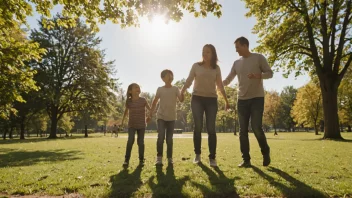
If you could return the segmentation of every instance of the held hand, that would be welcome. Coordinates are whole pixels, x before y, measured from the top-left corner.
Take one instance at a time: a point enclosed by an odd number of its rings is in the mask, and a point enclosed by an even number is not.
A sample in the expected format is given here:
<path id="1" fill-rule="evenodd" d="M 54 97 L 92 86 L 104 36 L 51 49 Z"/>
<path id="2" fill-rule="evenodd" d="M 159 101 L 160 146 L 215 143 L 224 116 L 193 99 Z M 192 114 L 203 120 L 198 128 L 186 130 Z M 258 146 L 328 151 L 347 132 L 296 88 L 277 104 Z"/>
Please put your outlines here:
<path id="1" fill-rule="evenodd" d="M 149 123 L 151 121 L 151 117 L 148 116 L 146 119 L 146 123 Z"/>
<path id="2" fill-rule="evenodd" d="M 184 94 L 181 94 L 180 97 L 180 102 L 183 102 L 184 100 Z"/>
<path id="3" fill-rule="evenodd" d="M 250 79 L 261 79 L 261 74 L 259 73 L 253 74 L 255 73 L 251 73 L 246 76 Z"/>

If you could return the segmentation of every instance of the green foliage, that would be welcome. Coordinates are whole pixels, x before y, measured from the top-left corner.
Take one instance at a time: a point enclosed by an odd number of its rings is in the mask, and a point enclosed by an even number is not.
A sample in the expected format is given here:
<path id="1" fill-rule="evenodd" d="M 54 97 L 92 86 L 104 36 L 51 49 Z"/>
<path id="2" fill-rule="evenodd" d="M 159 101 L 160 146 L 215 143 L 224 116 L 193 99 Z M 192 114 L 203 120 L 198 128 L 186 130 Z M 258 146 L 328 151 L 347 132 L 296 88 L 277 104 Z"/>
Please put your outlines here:
<path id="1" fill-rule="evenodd" d="M 81 21 L 77 21 L 75 27 L 71 28 L 66 28 L 59 25 L 59 20 L 63 18 L 58 15 L 51 21 L 54 25 L 52 29 L 46 29 L 42 20 L 39 24 L 41 29 L 32 31 L 31 39 L 39 43 L 41 47 L 47 49 L 47 53 L 42 57 L 42 61 L 33 63 L 32 67 L 38 71 L 38 84 L 41 88 L 40 92 L 47 107 L 47 111 L 52 123 L 51 130 L 51 136 L 56 137 L 56 124 L 64 113 L 71 112 L 84 111 L 97 118 L 107 114 L 112 108 L 111 104 L 115 102 L 116 98 L 113 92 L 117 84 L 115 79 L 111 79 L 110 76 L 113 72 L 112 67 L 113 61 L 105 62 L 104 58 L 105 56 L 104 52 L 99 49 L 101 39 L 96 37 L 95 33 Z"/>
<path id="2" fill-rule="evenodd" d="M 16 23 L 12 24 L 12 26 L 6 26 L 6 24 L 0 16 L 0 90 L 0 118 L 7 119 L 9 118 L 11 113 L 16 113 L 17 112 L 13 105 L 15 101 L 20 102 L 24 102 L 24 100 L 20 94 L 27 93 L 32 90 L 36 91 L 38 89 L 33 78 L 35 72 L 25 63 L 34 60 L 39 60 L 41 55 L 46 51 L 44 49 L 40 49 L 38 44 L 30 41 L 25 38 L 25 32 L 20 28 L 20 24 Z M 6 8 L 4 12 L 8 11 Z"/>
<path id="3" fill-rule="evenodd" d="M 17 22 L 24 23 L 26 22 L 26 17 L 33 14 L 33 10 L 32 5 L 35 6 L 35 10 L 40 14 L 45 17 L 44 23 L 47 28 L 51 29 L 54 25 L 51 20 L 46 19 L 51 17 L 50 10 L 57 5 L 62 5 L 62 15 L 68 18 L 58 21 L 59 25 L 66 27 L 72 27 L 76 24 L 76 20 L 83 17 L 88 24 L 96 31 L 98 23 L 104 23 L 109 20 L 124 27 L 134 25 L 138 25 L 138 19 L 143 16 L 151 17 L 154 14 L 165 14 L 168 19 L 178 21 L 182 19 L 184 12 L 194 13 L 194 17 L 206 17 L 208 13 L 213 13 L 216 17 L 221 17 L 221 5 L 214 0 L 198 0 L 194 1 L 180 0 L 163 1 L 147 0 L 89 0 L 79 0 L 75 1 L 59 0 L 32 0 L 28 1 L 22 0 L 9 0 L 5 1 L 2 1 L 0 5 L 2 12 L 0 23 L 5 23 L 7 27 L 11 26 Z"/>
<path id="4" fill-rule="evenodd" d="M 288 87 L 284 87 L 283 91 L 280 93 L 281 103 L 281 109 L 279 119 L 279 123 L 281 123 L 285 129 L 291 130 L 294 128 L 295 124 L 293 119 L 291 116 L 291 110 L 293 105 L 296 98 L 297 89 L 296 89 L 292 86 L 286 86 Z"/>

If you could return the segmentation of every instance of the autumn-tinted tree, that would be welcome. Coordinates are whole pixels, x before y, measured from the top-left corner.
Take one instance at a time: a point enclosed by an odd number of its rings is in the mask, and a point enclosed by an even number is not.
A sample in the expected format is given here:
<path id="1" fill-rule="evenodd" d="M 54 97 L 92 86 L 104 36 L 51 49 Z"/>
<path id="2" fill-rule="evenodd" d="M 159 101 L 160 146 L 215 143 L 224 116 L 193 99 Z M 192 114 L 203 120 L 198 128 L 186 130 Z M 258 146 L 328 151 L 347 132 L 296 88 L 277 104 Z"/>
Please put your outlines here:
<path id="1" fill-rule="evenodd" d="M 282 106 L 281 99 L 278 92 L 274 91 L 268 92 L 267 91 L 265 95 L 264 114 L 263 113 L 264 120 L 268 120 L 268 121 L 274 129 L 274 135 L 278 135 L 277 132 L 277 127 L 281 109 L 282 111 L 281 104 Z"/>
<path id="2" fill-rule="evenodd" d="M 311 82 L 306 85 L 298 89 L 296 99 L 294 102 L 294 105 L 292 109 L 291 114 L 294 120 L 297 124 L 306 126 L 307 127 L 313 127 L 315 130 L 316 135 L 318 135 L 319 126 L 320 120 L 321 120 L 323 116 L 322 107 L 322 95 L 321 95 L 319 86 L 312 82 Z"/>

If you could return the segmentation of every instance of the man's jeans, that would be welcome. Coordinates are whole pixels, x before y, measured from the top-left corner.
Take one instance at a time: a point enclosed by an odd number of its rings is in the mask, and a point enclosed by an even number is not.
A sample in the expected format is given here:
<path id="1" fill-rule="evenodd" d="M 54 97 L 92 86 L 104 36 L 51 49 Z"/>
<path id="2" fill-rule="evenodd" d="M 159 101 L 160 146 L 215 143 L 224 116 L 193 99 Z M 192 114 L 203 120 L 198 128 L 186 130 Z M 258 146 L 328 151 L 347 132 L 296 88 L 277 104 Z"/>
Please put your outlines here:
<path id="1" fill-rule="evenodd" d="M 250 161 L 250 156 L 249 152 L 250 150 L 249 145 L 248 132 L 249 124 L 249 120 L 251 120 L 251 126 L 257 140 L 261 149 L 262 155 L 269 155 L 270 149 L 267 143 L 266 137 L 264 132 L 262 128 L 262 120 L 264 109 L 264 98 L 262 97 L 255 98 L 246 100 L 238 100 L 237 104 L 239 121 L 240 129 L 239 137 L 240 141 L 240 148 L 242 155 L 243 161 Z"/>

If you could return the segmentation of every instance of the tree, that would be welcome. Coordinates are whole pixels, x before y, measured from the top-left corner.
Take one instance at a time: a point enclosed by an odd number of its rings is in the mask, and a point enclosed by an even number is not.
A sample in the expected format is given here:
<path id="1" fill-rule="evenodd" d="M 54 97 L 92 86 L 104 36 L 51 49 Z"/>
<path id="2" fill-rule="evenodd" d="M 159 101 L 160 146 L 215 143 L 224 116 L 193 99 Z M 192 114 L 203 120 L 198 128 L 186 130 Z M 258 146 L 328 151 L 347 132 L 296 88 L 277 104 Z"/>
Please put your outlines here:
<path id="1" fill-rule="evenodd" d="M 278 92 L 274 91 L 270 91 L 272 92 L 266 92 L 265 97 L 264 112 L 264 116 L 263 114 L 264 119 L 269 121 L 273 127 L 275 132 L 274 135 L 278 135 L 277 132 L 277 126 L 280 114 L 281 108 L 281 99 Z"/>
<path id="2" fill-rule="evenodd" d="M 244 0 L 249 11 L 246 16 L 256 16 L 257 22 L 253 30 L 260 38 L 260 45 L 256 48 L 260 52 L 265 52 L 269 54 L 269 62 L 282 69 L 288 74 L 293 71 L 296 71 L 296 76 L 301 74 L 302 70 L 312 71 L 319 79 L 323 102 L 325 129 L 323 138 L 342 139 L 339 128 L 337 92 L 339 85 L 352 61 L 352 36 L 351 32 L 352 24 L 352 0 L 326 0 L 320 1 L 310 0 L 306 1 L 300 0 L 270 0 L 266 1 L 248 0 Z"/>
<path id="3" fill-rule="evenodd" d="M 348 131 L 351 132 L 351 125 L 350 125 L 352 121 L 352 68 L 349 68 L 349 69 L 346 74 L 346 76 L 342 81 L 339 87 L 339 105 L 340 103 L 339 110 L 339 114 L 341 122 L 347 124 L 348 127 Z"/>
<path id="4" fill-rule="evenodd" d="M 294 102 L 296 98 L 297 89 L 296 89 L 292 86 L 286 86 L 288 87 L 284 87 L 284 88 L 280 95 L 281 101 L 281 111 L 282 109 L 279 119 L 279 123 L 282 123 L 285 128 L 289 131 L 294 131 L 295 122 L 291 116 L 291 112 Z"/>
<path id="5" fill-rule="evenodd" d="M 225 132 L 230 128 L 231 128 L 236 136 L 236 132 L 238 124 L 237 105 L 237 88 L 236 84 L 231 86 L 227 86 L 225 87 L 225 91 L 229 101 L 230 109 L 227 111 L 223 110 L 225 109 L 225 101 L 223 97 L 218 97 L 218 110 L 216 123 L 217 127 L 218 127 L 222 128 L 223 132 Z M 218 91 L 218 96 L 220 96 L 220 91 Z"/>
<path id="6" fill-rule="evenodd" d="M 184 130 L 189 130 L 193 129 L 193 119 L 191 109 L 191 105 L 190 107 L 191 101 L 191 94 L 186 90 L 185 94 L 184 95 L 184 101 L 182 102 L 178 102 L 177 105 L 177 120 L 181 120 L 180 121 L 184 127 Z M 181 79 L 183 80 L 176 81 L 175 84 L 179 89 L 182 89 L 183 86 L 186 80 L 187 79 Z"/>
<path id="7" fill-rule="evenodd" d="M 54 24 L 53 29 L 45 29 L 43 19 L 39 22 L 40 29 L 31 31 L 31 39 L 39 43 L 41 47 L 47 49 L 47 53 L 42 57 L 42 61 L 33 63 L 32 67 L 36 69 L 38 73 L 38 84 L 45 103 L 47 112 L 51 121 L 50 134 L 49 138 L 56 138 L 57 128 L 57 123 L 65 113 L 85 110 L 87 108 L 94 109 L 98 109 L 103 106 L 110 91 L 111 81 L 110 76 L 113 72 L 111 68 L 113 63 L 104 61 L 105 54 L 98 48 L 101 41 L 91 29 L 78 20 L 75 27 L 71 28 L 66 28 L 59 25 L 62 16 L 56 16 L 53 20 L 49 21 Z"/>
<path id="8" fill-rule="evenodd" d="M 294 102 L 294 105 L 292 109 L 291 114 L 294 120 L 297 124 L 303 125 L 311 127 L 314 127 L 315 131 L 315 134 L 318 135 L 319 125 L 319 123 L 323 116 L 322 107 L 322 98 L 319 87 L 315 84 L 311 82 L 306 85 L 305 86 L 298 89 L 296 99 Z"/>
<path id="9" fill-rule="evenodd" d="M 43 132 L 45 133 L 45 137 L 46 135 L 47 127 L 49 119 L 47 114 L 45 111 L 45 109 L 42 109 L 42 110 L 36 113 L 31 116 L 30 117 L 27 122 L 27 128 L 32 130 L 32 131 L 37 133 L 37 137 L 40 135 L 41 138 L 43 136 Z"/>
<path id="10" fill-rule="evenodd" d="M 30 92 L 38 89 L 33 78 L 35 72 L 25 63 L 33 60 L 39 60 L 41 55 L 43 54 L 45 50 L 39 48 L 39 45 L 28 40 L 26 38 L 25 32 L 20 28 L 20 24 L 17 23 L 3 22 L 2 13 L 10 11 L 7 9 L 2 7 L 3 3 L 0 3 L 0 8 L 2 11 L 0 14 L 0 35 L 0 103 L 0 118 L 5 119 L 9 119 L 11 113 L 17 114 L 17 110 L 13 107 L 14 102 L 25 102 L 21 94 Z"/>

